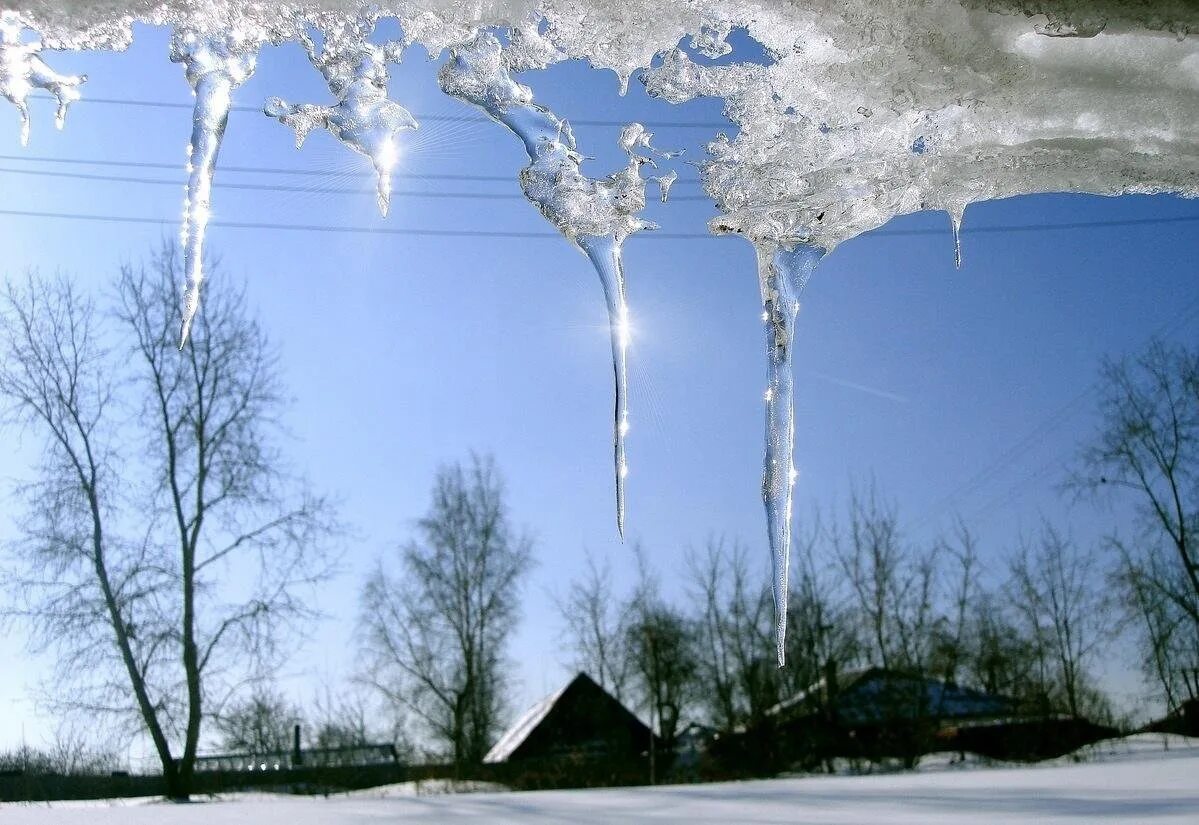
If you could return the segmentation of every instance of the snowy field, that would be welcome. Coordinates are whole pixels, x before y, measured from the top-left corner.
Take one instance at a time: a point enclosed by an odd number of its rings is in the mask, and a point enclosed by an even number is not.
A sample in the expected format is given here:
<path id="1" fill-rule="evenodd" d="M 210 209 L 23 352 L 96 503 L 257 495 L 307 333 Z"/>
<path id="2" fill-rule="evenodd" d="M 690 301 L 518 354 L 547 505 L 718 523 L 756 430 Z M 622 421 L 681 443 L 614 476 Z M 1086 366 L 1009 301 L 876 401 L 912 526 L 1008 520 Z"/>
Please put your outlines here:
<path id="1" fill-rule="evenodd" d="M 1087 748 L 1082 755 L 1095 761 L 1073 765 L 1068 758 L 1052 765 L 1015 768 L 955 768 L 938 759 L 921 772 L 857 777 L 817 777 L 650 788 L 549 792 L 416 795 L 410 785 L 379 789 L 326 799 L 255 795 L 181 806 L 143 800 L 120 803 L 63 803 L 51 805 L 0 805 L 0 821 L 6 825 L 57 825 L 61 822 L 100 825 L 255 823 L 261 825 L 371 825 L 392 822 L 465 823 L 667 823 L 884 823 L 888 825 L 927 823 L 1199 823 L 1199 741 L 1171 737 L 1166 750 L 1161 736 L 1143 736 Z"/>

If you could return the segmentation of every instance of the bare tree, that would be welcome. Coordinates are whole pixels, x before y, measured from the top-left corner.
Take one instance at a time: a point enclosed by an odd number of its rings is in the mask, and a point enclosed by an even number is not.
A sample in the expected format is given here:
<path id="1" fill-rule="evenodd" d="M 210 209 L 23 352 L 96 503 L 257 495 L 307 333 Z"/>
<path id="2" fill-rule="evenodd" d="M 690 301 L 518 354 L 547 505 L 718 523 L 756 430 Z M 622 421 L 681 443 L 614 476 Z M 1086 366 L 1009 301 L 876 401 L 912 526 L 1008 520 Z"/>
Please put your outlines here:
<path id="1" fill-rule="evenodd" d="M 509 524 L 500 475 L 492 459 L 473 456 L 469 468 L 458 464 L 441 468 L 435 479 L 431 509 L 418 524 L 420 539 L 403 547 L 398 577 L 381 562 L 367 580 L 362 595 L 360 629 L 369 681 L 388 699 L 410 710 L 459 768 L 481 761 L 500 727 L 506 678 L 504 648 L 519 619 L 519 585 L 532 564 L 531 540 L 515 533 Z"/>
<path id="2" fill-rule="evenodd" d="M 254 755 L 278 754 L 291 751 L 294 743 L 294 727 L 303 723 L 303 712 L 278 691 L 260 684 L 245 700 L 233 703 L 214 719 L 214 725 L 220 738 L 220 746 L 227 751 L 248 753 Z"/>
<path id="3" fill-rule="evenodd" d="M 351 686 L 341 686 L 337 691 L 328 685 L 316 697 L 311 719 L 313 727 L 309 735 L 310 744 L 318 748 L 336 748 L 361 746 L 383 738 L 384 734 L 370 723 L 371 714 L 365 697 Z"/>
<path id="4" fill-rule="evenodd" d="M 1155 340 L 1137 358 L 1105 361 L 1101 370 L 1100 429 L 1083 451 L 1071 484 L 1077 489 L 1093 492 L 1106 489 L 1126 492 L 1138 508 L 1140 533 L 1133 542 L 1111 537 L 1122 563 L 1116 580 L 1123 583 L 1128 614 L 1141 622 L 1149 653 L 1145 661 L 1147 675 L 1157 680 L 1172 709 L 1185 699 L 1199 697 L 1199 517 L 1199 349 L 1172 347 Z"/>
<path id="5" fill-rule="evenodd" d="M 1049 709 L 1062 709 L 1077 718 L 1106 710 L 1091 680 L 1088 669 L 1101 645 L 1110 635 L 1110 609 L 1101 584 L 1092 574 L 1093 564 L 1082 556 L 1071 541 L 1046 522 L 1036 543 L 1024 541 L 1018 554 L 1011 560 L 1009 594 L 1014 610 L 1024 625 L 1026 634 L 1035 644 L 1035 658 Z"/>
<path id="6" fill-rule="evenodd" d="M 773 604 L 769 589 L 760 584 L 765 580 L 761 572 L 750 570 L 748 549 L 736 541 L 728 547 L 723 539 L 709 539 L 703 553 L 689 552 L 687 558 L 692 603 L 696 606 L 695 630 L 696 660 L 696 693 L 716 727 L 727 732 L 746 722 L 760 720 L 767 709 L 778 701 L 778 670 L 769 652 L 773 630 Z"/>
<path id="7" fill-rule="evenodd" d="M 669 755 L 674 751 L 682 713 L 693 702 L 697 661 L 694 625 L 683 612 L 672 606 L 662 597 L 660 583 L 650 569 L 641 548 L 636 547 L 639 572 L 639 582 L 630 601 L 630 620 L 626 628 L 626 643 L 635 685 L 640 697 L 641 706 L 648 711 L 664 752 Z"/>
<path id="8" fill-rule="evenodd" d="M 1037 642 L 1022 631 L 1021 624 L 1011 616 L 1010 601 L 1006 595 L 988 591 L 979 591 L 969 606 L 963 656 L 959 661 L 964 681 L 991 694 L 1008 696 L 1018 699 L 1030 710 L 1043 710 L 1044 683 L 1039 675 L 1038 660 L 1040 656 Z"/>
<path id="9" fill-rule="evenodd" d="M 1169 555 L 1154 552 L 1145 545 L 1132 545 L 1113 537 L 1111 543 L 1120 558 L 1113 579 L 1121 598 L 1127 620 L 1139 628 L 1142 671 L 1148 679 L 1156 682 L 1169 710 L 1176 712 L 1185 702 L 1199 698 L 1199 634 L 1193 614 L 1199 607 L 1199 599 L 1192 609 L 1184 572 Z"/>
<path id="10" fill-rule="evenodd" d="M 599 564 L 592 554 L 587 553 L 587 571 L 584 577 L 571 582 L 566 598 L 555 602 L 565 623 L 564 636 L 573 654 L 575 666 L 587 673 L 616 698 L 622 702 L 629 678 L 629 662 L 624 642 L 628 620 L 628 605 L 613 592 L 610 567 L 607 563 Z"/>
<path id="11" fill-rule="evenodd" d="M 836 551 L 836 530 L 827 530 L 819 513 L 814 510 L 806 525 L 793 531 L 797 545 L 795 574 L 792 578 L 789 615 L 787 667 L 777 672 L 782 697 L 789 698 L 808 690 L 826 677 L 835 683 L 838 671 L 856 666 L 863 656 L 862 627 L 840 559 Z M 822 703 L 828 692 L 816 691 L 808 694 L 811 702 Z"/>
<path id="12" fill-rule="evenodd" d="M 979 564 L 976 540 L 964 522 L 959 519 L 955 525 L 953 541 L 941 540 L 938 556 L 950 556 L 956 564 L 957 572 L 952 583 L 947 609 L 934 621 L 932 647 L 932 671 L 947 683 L 956 684 L 967 653 L 971 609 L 979 594 Z"/>
<path id="13" fill-rule="evenodd" d="M 909 551 L 902 543 L 895 507 L 880 502 L 873 487 L 865 495 L 855 491 L 850 500 L 847 534 L 834 532 L 834 543 L 846 580 L 849 584 L 860 616 L 870 657 L 884 668 L 906 670 L 922 674 L 926 672 L 930 663 L 936 594 L 936 548 L 926 554 Z"/>
<path id="14" fill-rule="evenodd" d="M 72 707 L 135 718 L 157 752 L 171 797 L 188 796 L 207 701 L 255 671 L 265 671 L 296 623 L 312 616 L 307 587 L 329 575 L 327 541 L 337 528 L 328 506 L 288 475 L 274 440 L 279 428 L 275 416 L 283 404 L 274 356 L 260 328 L 245 312 L 244 294 L 226 284 L 211 297 L 188 346 L 176 352 L 178 260 L 168 244 L 147 267 L 123 267 L 114 316 L 104 319 L 69 280 L 29 279 L 6 287 L 0 336 L 0 395 L 9 402 L 8 418 L 45 438 L 40 478 L 19 491 L 28 504 L 8 581 L 18 601 L 9 614 L 28 621 L 36 647 L 57 651 L 59 700 Z"/>

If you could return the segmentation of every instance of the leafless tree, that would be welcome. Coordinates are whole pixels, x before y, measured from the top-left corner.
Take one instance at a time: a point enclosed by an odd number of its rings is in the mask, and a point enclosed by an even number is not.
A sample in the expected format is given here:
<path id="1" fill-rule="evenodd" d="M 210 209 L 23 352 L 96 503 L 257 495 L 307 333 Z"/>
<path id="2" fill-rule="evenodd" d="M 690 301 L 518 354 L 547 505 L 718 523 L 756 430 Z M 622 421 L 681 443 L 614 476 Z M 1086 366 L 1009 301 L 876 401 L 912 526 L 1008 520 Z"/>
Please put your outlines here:
<path id="1" fill-rule="evenodd" d="M 709 717 L 718 729 L 729 731 L 750 720 L 760 719 L 764 712 L 778 700 L 777 669 L 769 653 L 773 629 L 773 603 L 761 571 L 750 570 L 748 549 L 737 541 L 728 546 L 723 539 L 712 538 L 708 541 L 702 554 L 692 551 L 686 554 L 691 601 L 695 606 L 696 692 Z"/>
<path id="2" fill-rule="evenodd" d="M 864 654 L 863 627 L 852 593 L 836 550 L 836 531 L 827 529 L 819 513 L 814 510 L 806 525 L 799 526 L 793 533 L 796 543 L 795 570 L 791 580 L 787 667 L 777 671 L 780 687 L 780 698 L 790 698 L 801 692 L 806 692 L 823 679 L 830 679 L 829 689 L 835 689 L 838 672 L 858 666 Z M 830 697 L 827 690 L 808 693 L 814 710 L 825 710 L 819 704 Z"/>
<path id="3" fill-rule="evenodd" d="M 1093 575 L 1094 563 L 1082 556 L 1071 541 L 1048 523 L 1044 523 L 1037 542 L 1024 541 L 1018 554 L 1011 560 L 1009 594 L 1013 608 L 1024 626 L 1026 636 L 1033 641 L 1037 668 L 1050 709 L 1062 709 L 1077 718 L 1105 711 L 1089 674 L 1089 668 L 1101 644 L 1110 637 L 1111 623 L 1110 604 L 1103 591 L 1103 582 Z"/>
<path id="4" fill-rule="evenodd" d="M 980 595 L 979 576 L 979 563 L 976 539 L 963 520 L 959 519 L 955 525 L 953 539 L 940 541 L 939 558 L 952 558 L 956 565 L 956 574 L 953 578 L 948 603 L 933 625 L 932 658 L 931 670 L 940 678 L 950 684 L 957 684 L 960 670 L 968 653 L 971 608 Z"/>
<path id="5" fill-rule="evenodd" d="M 369 682 L 391 701 L 410 710 L 440 747 L 449 753 L 458 769 L 481 761 L 501 726 L 506 675 L 504 648 L 518 621 L 520 582 L 532 565 L 531 540 L 515 532 L 509 524 L 501 478 L 492 459 L 473 456 L 468 468 L 458 464 L 441 468 L 436 477 L 431 508 L 418 525 L 420 538 L 404 546 L 397 572 L 381 561 L 365 583 L 361 601 L 360 631 Z"/>
<path id="6" fill-rule="evenodd" d="M 335 690 L 327 685 L 316 697 L 310 719 L 312 727 L 307 740 L 316 748 L 336 748 L 361 746 L 376 741 L 385 740 L 386 734 L 370 722 L 372 715 L 366 698 L 352 685 L 344 685 Z"/>
<path id="7" fill-rule="evenodd" d="M 1199 349 L 1170 346 L 1155 340 L 1136 358 L 1105 361 L 1100 372 L 1100 428 L 1082 452 L 1072 483 L 1076 489 L 1094 492 L 1105 490 L 1127 494 L 1139 509 L 1139 534 L 1130 542 L 1113 536 L 1111 540 L 1121 561 L 1117 580 L 1123 583 L 1128 614 L 1140 620 L 1149 654 L 1145 661 L 1147 675 L 1157 680 L 1172 709 L 1184 700 L 1199 695 L 1199 537 Z"/>
<path id="8" fill-rule="evenodd" d="M 555 603 L 565 624 L 563 636 L 573 655 L 573 665 L 587 673 L 616 698 L 623 702 L 629 679 L 629 661 L 624 643 L 629 616 L 627 602 L 614 594 L 610 566 L 605 562 L 600 564 L 592 554 L 587 553 L 587 571 L 583 578 L 571 582 L 567 596 Z"/>
<path id="9" fill-rule="evenodd" d="M 959 660 L 964 682 L 991 694 L 1007 696 L 1020 700 L 1029 710 L 1043 710 L 1044 684 L 1039 675 L 1038 660 L 1038 643 L 1023 632 L 1021 624 L 1011 614 L 1010 601 L 1005 594 L 980 590 L 970 603 L 963 655 Z"/>
<path id="10" fill-rule="evenodd" d="M 930 663 L 936 594 L 936 549 L 919 554 L 905 547 L 900 536 L 898 517 L 894 507 L 880 502 L 873 487 L 865 494 L 855 491 L 850 500 L 847 532 L 834 532 L 834 543 L 845 578 L 849 585 L 864 628 L 864 636 L 871 659 L 885 668 L 925 673 Z"/>
<path id="11" fill-rule="evenodd" d="M 1182 607 L 1189 599 L 1184 571 L 1168 555 L 1146 551 L 1145 547 L 1133 545 L 1113 537 L 1111 543 L 1120 558 L 1113 577 L 1128 620 L 1139 629 L 1142 670 L 1148 679 L 1156 682 L 1169 710 L 1176 711 L 1187 701 L 1199 698 L 1199 631 L 1195 627 L 1192 610 Z"/>
<path id="12" fill-rule="evenodd" d="M 214 719 L 214 725 L 219 736 L 221 748 L 230 752 L 247 753 L 260 756 L 268 754 L 286 753 L 292 750 L 294 742 L 294 727 L 303 723 L 303 712 L 277 690 L 261 684 L 245 699 L 228 705 L 222 713 Z"/>
<path id="13" fill-rule="evenodd" d="M 16 599 L 7 615 L 27 621 L 35 647 L 57 652 L 57 700 L 90 713 L 111 712 L 136 720 L 157 751 L 171 797 L 187 797 L 207 702 L 253 671 L 265 671 L 296 624 L 312 616 L 307 587 L 329 575 L 328 540 L 337 528 L 328 505 L 290 476 L 275 442 L 279 429 L 275 416 L 283 404 L 274 355 L 258 325 L 246 314 L 244 295 L 220 277 L 187 347 L 177 352 L 179 264 L 169 244 L 145 267 L 124 266 L 118 283 L 115 314 L 104 317 L 70 280 L 30 278 L 7 286 L 0 322 L 0 395 L 7 403 L 8 421 L 42 436 L 44 448 L 39 478 L 19 490 L 27 505 L 6 579 Z"/>
<path id="14" fill-rule="evenodd" d="M 641 547 L 636 547 L 639 581 L 630 601 L 630 620 L 626 628 L 626 643 L 634 681 L 642 707 L 648 711 L 657 733 L 662 750 L 667 754 L 673 753 L 682 715 L 693 701 L 697 663 L 694 625 L 687 615 L 663 599 L 659 580 L 650 569 Z"/>

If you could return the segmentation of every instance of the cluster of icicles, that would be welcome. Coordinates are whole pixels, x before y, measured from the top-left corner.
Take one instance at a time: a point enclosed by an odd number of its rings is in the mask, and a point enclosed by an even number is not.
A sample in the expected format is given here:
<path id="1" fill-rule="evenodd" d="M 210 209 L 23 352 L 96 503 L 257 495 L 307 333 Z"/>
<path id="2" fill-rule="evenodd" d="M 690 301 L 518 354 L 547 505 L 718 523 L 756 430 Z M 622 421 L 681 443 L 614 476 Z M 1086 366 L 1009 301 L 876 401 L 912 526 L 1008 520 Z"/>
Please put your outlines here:
<path id="1" fill-rule="evenodd" d="M 513 73 L 545 67 L 567 57 L 530 25 L 509 30 L 506 42 L 486 30 L 454 48 L 438 74 L 443 91 L 477 108 L 521 139 L 529 159 L 518 180 L 526 197 L 574 245 L 588 257 L 600 279 L 609 318 L 615 393 L 613 436 L 617 525 L 623 538 L 625 521 L 625 438 L 628 428 L 626 352 L 630 330 L 621 247 L 630 234 L 657 227 L 637 217 L 647 204 L 642 167 L 677 156 L 651 147 L 652 135 L 636 122 L 622 129 L 619 144 L 629 157 L 627 167 L 603 179 L 588 178 L 579 168 L 583 160 L 568 123 L 534 101 L 533 90 L 513 79 Z M 322 25 L 320 45 L 304 32 L 299 37 L 314 68 L 322 74 L 336 102 L 331 105 L 292 104 L 275 97 L 265 101 L 262 112 L 294 130 L 297 149 L 313 129 L 323 129 L 371 162 L 377 178 L 377 203 L 383 215 L 388 211 L 393 167 L 398 160 L 400 133 L 419 128 L 410 111 L 388 98 L 389 64 L 400 60 L 402 43 L 375 44 L 368 41 L 377 21 L 369 18 Z M 763 491 L 773 563 L 778 663 L 784 664 L 792 489 L 796 475 L 792 460 L 794 423 L 791 357 L 799 295 L 823 252 L 812 246 L 757 241 L 768 363 Z M 186 278 L 179 347 L 186 345 L 192 321 L 200 308 L 203 252 L 214 175 L 234 93 L 253 73 L 264 38 L 236 28 L 220 32 L 177 28 L 171 37 L 170 60 L 182 64 L 194 98 L 182 235 Z M 29 139 L 28 95 L 40 88 L 58 99 L 56 125 L 62 129 L 70 102 L 78 100 L 86 76 L 60 75 L 41 58 L 42 43 L 24 41 L 25 22 L 16 12 L 0 11 L 0 92 L 19 109 L 22 145 Z M 664 203 L 678 174 L 670 169 L 654 179 Z"/>

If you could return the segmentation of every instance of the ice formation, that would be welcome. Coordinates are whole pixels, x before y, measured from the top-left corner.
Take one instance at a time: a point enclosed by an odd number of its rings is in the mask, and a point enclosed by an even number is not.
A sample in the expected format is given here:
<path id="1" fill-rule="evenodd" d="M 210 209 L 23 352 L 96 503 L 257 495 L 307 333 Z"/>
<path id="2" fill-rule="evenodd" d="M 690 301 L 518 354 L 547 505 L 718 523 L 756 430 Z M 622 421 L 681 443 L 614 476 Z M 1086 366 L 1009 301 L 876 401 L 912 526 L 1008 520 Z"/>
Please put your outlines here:
<path id="1" fill-rule="evenodd" d="M 45 89 L 57 99 L 57 106 L 55 122 L 58 129 L 63 129 L 69 104 L 81 97 L 78 88 L 87 79 L 85 75 L 62 75 L 52 69 L 40 56 L 43 46 L 41 41 L 22 42 L 24 24 L 20 16 L 12 10 L 0 11 L 0 93 L 17 107 L 21 122 L 20 140 L 23 147 L 28 145 L 30 124 L 27 102 L 28 95 L 35 89 Z"/>
<path id="2" fill-rule="evenodd" d="M 617 524 L 620 535 L 624 535 L 626 458 L 625 439 L 629 426 L 627 402 L 627 351 L 630 329 L 621 246 L 628 237 L 641 229 L 656 228 L 636 216 L 645 206 L 645 182 L 639 168 L 650 161 L 633 150 L 648 147 L 651 135 L 637 122 L 623 128 L 618 144 L 630 156 L 626 168 L 602 180 L 588 178 L 579 170 L 583 158 L 576 150 L 575 138 L 568 123 L 533 101 L 533 90 L 511 78 L 513 72 L 541 68 L 564 58 L 532 25 L 511 29 L 507 48 L 490 32 L 480 31 L 468 42 L 451 47 L 450 57 L 438 73 L 442 91 L 477 107 L 521 138 L 530 161 L 519 177 L 522 190 L 548 220 L 588 256 L 600 278 L 608 310 L 615 387 L 613 436 Z"/>
<path id="3" fill-rule="evenodd" d="M 418 123 L 404 107 L 388 99 L 388 62 L 399 62 L 404 44 L 390 42 L 379 47 L 367 40 L 376 21 L 369 16 L 362 19 L 343 19 L 326 26 L 323 46 L 318 48 L 306 31 L 298 34 L 312 64 L 324 77 L 337 102 L 332 106 L 305 104 L 291 105 L 278 98 L 268 99 L 263 112 L 295 130 L 297 150 L 302 146 L 309 132 L 316 128 L 323 128 L 348 147 L 371 160 L 377 179 L 377 201 L 381 214 L 386 215 L 389 207 L 392 173 L 400 152 L 397 136 L 400 132 L 418 129 Z"/>
<path id="4" fill-rule="evenodd" d="M 776 649 L 779 666 L 784 665 L 792 502 L 792 491 L 797 475 L 793 460 L 794 432 L 794 393 L 792 367 L 792 352 L 795 332 L 794 325 L 799 309 L 799 296 L 823 254 L 821 250 L 804 244 L 760 243 L 756 249 L 763 307 L 762 319 L 765 325 L 765 348 L 768 366 L 768 385 L 765 393 L 766 411 L 766 442 L 762 488 L 762 494 L 767 514 L 768 537 L 772 555 L 774 600 L 776 611 Z"/>
<path id="5" fill-rule="evenodd" d="M 186 281 L 180 347 L 186 343 L 192 322 L 199 306 L 203 275 L 203 249 L 205 234 L 211 211 L 211 189 L 219 151 L 228 120 L 233 91 L 253 74 L 260 46 L 265 38 L 261 30 L 240 27 L 196 29 L 180 25 L 175 30 L 170 47 L 170 61 L 183 64 L 194 98 L 191 139 L 187 149 L 188 178 L 183 219 L 182 238 Z"/>
<path id="6" fill-rule="evenodd" d="M 19 37 L 24 23 L 53 48 L 123 48 L 136 21 L 169 25 L 183 32 L 204 32 L 185 61 L 198 93 L 189 202 L 189 312 L 193 310 L 210 180 L 230 92 L 252 68 L 254 48 L 238 49 L 226 38 L 242 32 L 246 44 L 297 38 L 308 25 L 323 30 L 390 15 L 399 19 L 405 44 L 422 43 L 434 55 L 451 50 L 441 81 L 446 90 L 476 106 L 523 138 L 530 160 L 520 184 L 546 217 L 591 258 L 604 283 L 612 326 L 617 389 L 615 446 L 619 521 L 623 524 L 624 349 L 627 320 L 619 244 L 642 225 L 636 216 L 645 200 L 639 151 L 652 151 L 643 128 L 631 124 L 619 138 L 630 155 L 629 168 L 603 181 L 584 177 L 568 125 L 533 101 L 531 90 L 510 75 L 571 57 L 616 72 L 623 87 L 638 71 L 648 93 L 677 104 L 703 95 L 721 98 L 737 134 L 713 136 L 703 168 L 704 186 L 720 211 L 711 231 L 744 236 L 756 249 L 768 335 L 767 448 L 763 487 L 774 559 L 781 662 L 793 468 L 790 358 L 798 292 L 822 253 L 901 214 L 933 208 L 948 211 L 959 265 L 961 215 L 973 201 L 1046 191 L 1199 194 L 1199 36 L 1199 5 L 1192 0 L 463 0 L 412 0 L 276 2 L 253 0 L 10 0 L 0 37 L 0 81 L 4 94 L 21 108 L 31 87 L 45 88 L 60 98 L 60 116 L 82 79 L 56 76 Z M 268 111 L 301 131 L 320 125 L 374 160 L 405 121 L 385 104 L 377 80 L 386 74 L 387 50 L 359 43 L 344 53 L 328 38 L 321 56 L 308 50 L 339 102 L 331 107 L 268 105 Z M 729 36 L 740 28 L 762 48 L 758 58 L 734 62 Z M 386 163 L 378 164 L 381 207 L 386 207 Z M 668 173 L 657 180 L 664 200 L 673 179 Z"/>

